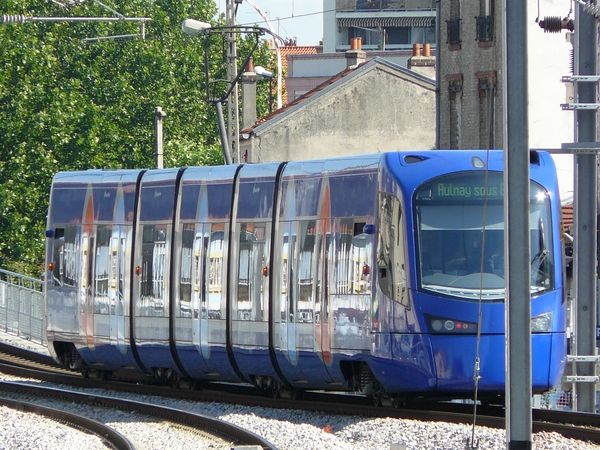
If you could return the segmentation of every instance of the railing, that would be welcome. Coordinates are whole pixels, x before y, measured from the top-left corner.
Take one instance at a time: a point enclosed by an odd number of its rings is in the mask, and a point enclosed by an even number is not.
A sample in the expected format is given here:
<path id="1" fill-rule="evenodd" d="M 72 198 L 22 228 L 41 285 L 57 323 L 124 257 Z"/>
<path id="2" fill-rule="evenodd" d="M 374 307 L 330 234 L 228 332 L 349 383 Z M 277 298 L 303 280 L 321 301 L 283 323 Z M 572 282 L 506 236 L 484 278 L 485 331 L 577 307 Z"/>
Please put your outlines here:
<path id="1" fill-rule="evenodd" d="M 44 297 L 42 289 L 43 284 L 41 280 L 0 269 L 0 331 L 14 334 L 22 338 L 45 345 L 45 312 Z"/>
<path id="2" fill-rule="evenodd" d="M 362 12 L 367 11 L 400 11 L 423 10 L 436 10 L 435 0 L 336 0 L 336 11 L 341 12 L 353 12 L 358 11 Z"/>

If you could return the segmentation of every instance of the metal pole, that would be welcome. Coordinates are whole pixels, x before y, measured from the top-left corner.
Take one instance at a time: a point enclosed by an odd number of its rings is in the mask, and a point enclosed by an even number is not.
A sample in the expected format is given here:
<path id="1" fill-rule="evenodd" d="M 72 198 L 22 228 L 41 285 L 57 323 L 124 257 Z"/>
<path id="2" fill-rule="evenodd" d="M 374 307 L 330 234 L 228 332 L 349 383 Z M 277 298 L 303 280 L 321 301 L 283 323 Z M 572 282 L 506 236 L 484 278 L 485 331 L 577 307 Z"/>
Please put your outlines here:
<path id="1" fill-rule="evenodd" d="M 574 238 L 574 267 L 576 310 L 576 332 L 575 355 L 596 356 L 596 301 L 597 237 L 597 189 L 598 167 L 597 154 L 593 152 L 588 154 L 575 153 L 575 173 Z M 578 4 L 576 9 L 575 52 L 575 65 L 576 75 L 595 75 L 597 70 L 597 54 L 598 32 L 596 20 L 591 14 L 585 12 L 582 5 Z M 575 109 L 575 124 L 576 142 L 595 142 L 597 130 L 597 109 Z M 576 383 L 576 411 L 595 412 L 596 395 L 594 382 Z M 574 83 L 576 103 L 597 103 L 597 83 Z M 596 376 L 595 363 L 591 362 L 578 363 L 578 376 Z M 588 2 L 595 4 L 595 0 Z"/>
<path id="2" fill-rule="evenodd" d="M 163 135 L 163 122 L 166 115 L 163 111 L 161 107 L 156 107 L 155 112 L 155 166 L 158 170 L 164 167 L 163 160 L 163 146 L 164 142 Z"/>
<path id="3" fill-rule="evenodd" d="M 216 108 L 218 124 L 220 135 L 223 155 L 225 164 L 228 165 L 232 164 L 232 160 L 228 140 L 227 130 L 225 125 L 222 107 L 222 103 L 220 101 L 216 101 L 214 104 Z"/>
<path id="4" fill-rule="evenodd" d="M 527 51 L 527 2 L 520 0 L 504 0 L 504 31 L 502 40 L 504 57 L 503 70 L 504 102 L 504 132 L 505 154 L 504 170 L 505 200 L 505 245 L 506 295 L 505 305 L 506 329 L 506 418 L 507 450 L 530 450 L 532 446 L 532 424 L 531 401 L 532 395 L 531 350 L 530 260 L 529 205 L 530 182 L 529 167 Z"/>
<path id="5" fill-rule="evenodd" d="M 441 85 L 439 76 L 441 67 L 440 68 L 441 39 L 440 35 L 442 28 L 440 25 L 440 16 L 441 0 L 436 0 L 436 52 L 435 65 L 436 74 L 435 78 L 436 90 L 436 128 L 436 138 L 435 145 L 436 149 L 440 149 L 440 125 L 441 121 L 440 112 L 440 102 L 441 96 L 440 89 Z"/>
<path id="6" fill-rule="evenodd" d="M 227 114 L 227 134 L 233 145 L 232 151 L 236 154 L 239 163 L 239 147 L 238 143 L 239 135 L 239 117 L 238 112 L 239 100 L 236 87 L 232 85 L 233 89 L 233 101 L 228 101 Z M 234 83 L 237 72 L 237 59 L 236 36 L 236 32 L 229 32 L 227 35 L 227 79 L 229 83 Z M 226 27 L 234 27 L 236 18 L 236 5 L 235 0 L 227 0 L 226 7 Z"/>
<path id="7" fill-rule="evenodd" d="M 151 18 L 131 17 L 132 18 L 124 17 L 42 17 L 19 15 L 7 15 L 5 14 L 0 16 L 0 23 L 4 23 L 7 24 L 12 23 L 39 22 L 140 22 L 144 23 L 152 20 Z"/>

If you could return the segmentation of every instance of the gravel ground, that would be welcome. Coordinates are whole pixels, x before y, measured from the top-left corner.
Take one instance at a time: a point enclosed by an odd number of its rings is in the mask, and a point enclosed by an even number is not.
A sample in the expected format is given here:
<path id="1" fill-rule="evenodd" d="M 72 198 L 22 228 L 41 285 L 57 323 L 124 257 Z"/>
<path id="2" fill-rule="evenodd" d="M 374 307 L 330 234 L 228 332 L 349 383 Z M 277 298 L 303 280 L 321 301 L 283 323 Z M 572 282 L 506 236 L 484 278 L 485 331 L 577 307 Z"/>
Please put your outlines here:
<path id="1" fill-rule="evenodd" d="M 262 436 L 282 450 L 448 450 L 467 449 L 466 440 L 472 438 L 472 426 L 396 419 L 368 419 L 355 416 L 334 416 L 322 414 L 263 408 L 253 408 L 223 404 L 207 404 L 162 398 L 152 398 L 130 395 L 129 398 L 196 412 L 228 421 Z M 0 412 L 0 449 L 31 449 L 84 448 L 94 450 L 102 447 L 99 439 L 75 431 L 33 415 L 2 408 Z M 78 405 L 72 405 L 74 411 L 104 422 L 114 427 L 134 441 L 142 449 L 157 449 L 186 450 L 192 447 L 190 439 L 195 439 L 193 448 L 220 449 L 212 443 L 201 443 L 198 436 L 193 436 L 169 423 L 146 418 L 137 418 L 128 413 L 103 412 L 97 408 L 91 413 L 78 409 Z M 554 433 L 535 433 L 533 437 L 533 447 L 538 450 L 583 450 L 600 449 L 599 445 L 568 439 Z M 476 426 L 475 435 L 479 450 L 502 450 L 506 448 L 506 431 Z M 43 347 L 0 333 L 0 340 L 42 352 L 47 353 Z M 93 390 L 100 395 L 116 395 L 109 392 Z M 0 379 L 10 379 L 0 373 Z"/>

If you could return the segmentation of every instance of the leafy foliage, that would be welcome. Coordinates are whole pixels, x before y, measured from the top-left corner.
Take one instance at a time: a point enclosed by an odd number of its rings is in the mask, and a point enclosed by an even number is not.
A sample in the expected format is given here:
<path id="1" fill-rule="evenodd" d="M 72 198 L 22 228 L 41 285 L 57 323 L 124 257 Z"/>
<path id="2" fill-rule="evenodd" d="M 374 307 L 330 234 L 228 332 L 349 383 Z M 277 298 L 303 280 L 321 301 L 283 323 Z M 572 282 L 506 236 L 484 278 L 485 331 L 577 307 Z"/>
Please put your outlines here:
<path id="1" fill-rule="evenodd" d="M 51 179 L 57 171 L 96 168 L 141 168 L 154 166 L 154 112 L 157 105 L 167 113 L 164 123 L 164 167 L 221 164 L 222 158 L 214 108 L 205 99 L 203 48 L 201 40 L 184 38 L 180 26 L 185 18 L 192 17 L 206 20 L 217 15 L 214 0 L 191 0 L 184 2 L 173 0 L 114 0 L 109 6 L 126 17 L 147 17 L 152 20 L 145 25 L 145 38 L 107 39 L 91 42 L 83 38 L 141 33 L 138 22 L 70 22 L 28 21 L 24 23 L 0 24 L 0 237 L 0 267 L 36 276 L 42 269 L 45 223 Z M 36 17 L 115 17 L 112 13 L 95 2 L 70 1 L 68 9 L 59 3 L 39 0 L 4 0 L 0 14 L 19 14 Z M 225 63 L 219 43 L 211 43 L 210 77 L 222 77 Z M 271 60 L 268 50 L 263 44 L 256 56 L 266 67 Z M 247 38 L 240 41 L 240 55 L 247 47 Z"/>

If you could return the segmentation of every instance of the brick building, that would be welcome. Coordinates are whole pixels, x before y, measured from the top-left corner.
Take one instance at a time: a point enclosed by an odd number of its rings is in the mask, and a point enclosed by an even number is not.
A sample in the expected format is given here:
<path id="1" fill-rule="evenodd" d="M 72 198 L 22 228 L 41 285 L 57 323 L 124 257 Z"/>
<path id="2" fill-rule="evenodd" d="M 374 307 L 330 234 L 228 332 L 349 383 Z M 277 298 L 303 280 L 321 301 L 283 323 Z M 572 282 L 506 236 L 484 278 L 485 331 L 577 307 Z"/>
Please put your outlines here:
<path id="1" fill-rule="evenodd" d="M 438 62 L 439 84 L 440 91 L 439 96 L 438 149 L 448 149 L 503 148 L 503 89 L 501 81 L 503 59 L 502 48 L 502 2 L 494 0 L 446 0 L 439 3 L 440 7 Z"/>

